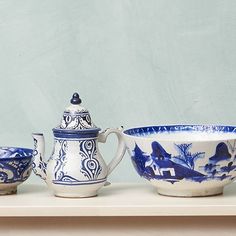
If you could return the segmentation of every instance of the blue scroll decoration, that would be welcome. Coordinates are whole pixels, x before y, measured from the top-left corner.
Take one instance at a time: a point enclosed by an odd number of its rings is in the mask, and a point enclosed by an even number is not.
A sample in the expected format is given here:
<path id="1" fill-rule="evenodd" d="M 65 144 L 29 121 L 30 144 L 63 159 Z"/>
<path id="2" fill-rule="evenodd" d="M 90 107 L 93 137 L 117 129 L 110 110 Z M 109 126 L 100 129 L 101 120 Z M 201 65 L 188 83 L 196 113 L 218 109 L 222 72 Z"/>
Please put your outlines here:
<path id="1" fill-rule="evenodd" d="M 102 169 L 101 166 L 96 158 L 97 152 L 96 145 L 96 141 L 94 140 L 84 140 L 80 142 L 80 154 L 83 158 L 82 162 L 82 166 L 81 171 L 84 175 L 86 177 L 90 180 L 92 180 L 97 179 L 99 174 L 100 174 Z"/>

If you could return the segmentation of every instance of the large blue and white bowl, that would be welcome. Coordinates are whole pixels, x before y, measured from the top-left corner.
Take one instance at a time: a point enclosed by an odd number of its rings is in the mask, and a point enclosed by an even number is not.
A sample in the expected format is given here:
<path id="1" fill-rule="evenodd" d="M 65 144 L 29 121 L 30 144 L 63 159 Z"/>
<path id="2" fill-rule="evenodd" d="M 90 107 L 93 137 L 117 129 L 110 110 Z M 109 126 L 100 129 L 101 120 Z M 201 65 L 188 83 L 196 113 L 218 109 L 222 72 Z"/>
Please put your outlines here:
<path id="1" fill-rule="evenodd" d="M 125 130 L 123 132 L 128 151 L 132 159 L 133 165 L 140 176 L 150 181 L 157 189 L 158 193 L 165 195 L 190 197 L 195 196 L 207 196 L 221 194 L 225 185 L 231 183 L 236 177 L 236 127 L 230 126 L 190 125 L 175 125 L 173 126 L 156 126 L 133 128 Z"/>
<path id="2" fill-rule="evenodd" d="M 30 176 L 32 169 L 32 162 L 33 150 L 31 149 L 22 148 L 10 147 L 0 147 L 0 195 L 11 194 L 16 193 L 17 191 L 17 186 L 23 182 Z"/>

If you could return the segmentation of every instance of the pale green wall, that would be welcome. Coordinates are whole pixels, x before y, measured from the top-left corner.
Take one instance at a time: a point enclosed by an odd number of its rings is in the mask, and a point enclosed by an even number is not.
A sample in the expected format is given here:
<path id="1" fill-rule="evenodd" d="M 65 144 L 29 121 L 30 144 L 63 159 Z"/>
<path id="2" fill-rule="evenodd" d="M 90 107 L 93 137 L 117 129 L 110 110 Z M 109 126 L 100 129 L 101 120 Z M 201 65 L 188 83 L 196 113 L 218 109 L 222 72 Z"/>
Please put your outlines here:
<path id="1" fill-rule="evenodd" d="M 30 135 L 32 131 L 44 132 L 47 140 L 47 153 L 51 152 L 53 138 L 51 129 L 57 125 L 72 93 L 78 90 L 83 100 L 83 105 L 89 109 L 96 124 L 102 128 L 123 126 L 128 127 L 140 125 L 175 123 L 205 123 L 236 124 L 236 9 L 236 1 L 218 0 L 162 0 L 136 0 L 131 1 L 113 0 L 49 0 L 0 0 L 0 104 L 1 112 L 0 145 L 33 146 Z M 115 170 L 110 179 L 114 181 L 140 181 L 131 164 L 127 154 L 120 166 Z M 107 162 L 113 153 L 113 137 L 106 147 L 102 148 Z M 31 176 L 31 181 L 40 181 L 35 177 Z"/>

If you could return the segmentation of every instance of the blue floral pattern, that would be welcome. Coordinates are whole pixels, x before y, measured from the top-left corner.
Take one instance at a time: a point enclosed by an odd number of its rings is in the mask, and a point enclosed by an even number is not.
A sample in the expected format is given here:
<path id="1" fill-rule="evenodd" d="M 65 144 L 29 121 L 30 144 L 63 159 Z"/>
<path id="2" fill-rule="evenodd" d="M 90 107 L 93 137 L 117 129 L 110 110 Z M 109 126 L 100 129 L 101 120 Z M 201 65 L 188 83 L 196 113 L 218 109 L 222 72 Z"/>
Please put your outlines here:
<path id="1" fill-rule="evenodd" d="M 88 112 L 89 111 L 82 111 L 78 113 L 64 112 L 62 120 L 60 127 L 62 129 L 91 129 L 93 126 L 90 115 Z"/>
<path id="2" fill-rule="evenodd" d="M 0 183 L 5 183 L 22 182 L 26 180 L 29 176 L 31 172 L 32 168 L 31 163 L 32 165 L 32 160 L 33 150 L 29 149 L 19 148 L 15 148 L 1 147 L 0 150 L 0 160 L 1 158 L 0 167 Z"/>
<path id="3" fill-rule="evenodd" d="M 47 165 L 43 160 L 41 153 L 39 155 L 39 162 L 37 167 L 36 169 L 36 164 L 33 160 L 32 164 L 33 172 L 38 176 L 39 176 L 45 180 L 45 178 L 37 171 L 39 170 L 44 173 L 45 177 L 46 175 Z M 34 137 L 34 146 L 33 155 L 35 158 L 38 154 L 38 142 Z"/>
<path id="4" fill-rule="evenodd" d="M 54 176 L 55 180 L 63 181 L 65 173 L 64 175 L 64 164 L 66 157 L 67 145 L 67 141 L 65 140 L 58 140 L 58 141 L 60 144 L 59 156 L 56 162 L 56 165 L 54 171 Z"/>

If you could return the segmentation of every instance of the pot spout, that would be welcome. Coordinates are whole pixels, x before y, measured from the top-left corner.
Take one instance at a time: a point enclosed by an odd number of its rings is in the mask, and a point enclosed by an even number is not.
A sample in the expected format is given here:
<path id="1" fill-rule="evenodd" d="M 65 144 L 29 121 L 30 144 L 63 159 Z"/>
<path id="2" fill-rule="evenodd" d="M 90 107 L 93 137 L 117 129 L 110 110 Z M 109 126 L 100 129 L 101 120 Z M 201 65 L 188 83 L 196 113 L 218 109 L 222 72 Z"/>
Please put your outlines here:
<path id="1" fill-rule="evenodd" d="M 33 169 L 34 173 L 40 177 L 44 180 L 46 180 L 46 174 L 47 164 L 44 160 L 45 147 L 45 143 L 43 134 L 39 133 L 33 133 L 32 136 L 34 140 L 34 144 L 33 161 Z"/>

